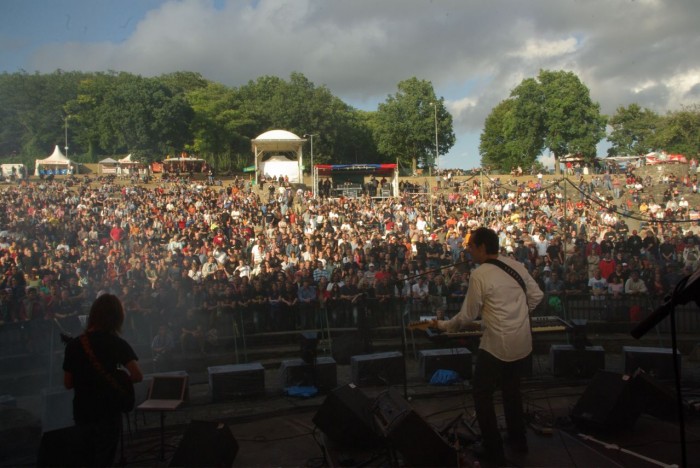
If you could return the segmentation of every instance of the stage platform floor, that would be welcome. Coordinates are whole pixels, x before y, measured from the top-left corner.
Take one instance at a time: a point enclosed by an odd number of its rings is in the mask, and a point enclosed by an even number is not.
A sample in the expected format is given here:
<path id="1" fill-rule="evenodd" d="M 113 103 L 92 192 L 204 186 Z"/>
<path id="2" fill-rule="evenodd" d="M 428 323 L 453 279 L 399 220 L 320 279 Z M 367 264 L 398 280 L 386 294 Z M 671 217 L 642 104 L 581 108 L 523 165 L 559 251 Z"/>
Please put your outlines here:
<path id="1" fill-rule="evenodd" d="M 180 409 L 165 416 L 165 458 L 160 460 L 160 419 L 155 413 L 132 415 L 125 436 L 123 463 L 127 466 L 168 466 L 190 421 L 216 421 L 228 425 L 239 446 L 234 466 L 393 466 L 397 466 L 397 458 L 388 450 L 347 449 L 324 442 L 324 437 L 312 420 L 327 396 L 321 395 L 309 398 L 288 397 L 283 394 L 277 369 L 266 369 L 264 395 L 213 403 L 206 374 L 190 374 L 190 401 Z M 507 452 L 508 466 L 527 467 L 642 467 L 681 465 L 681 447 L 677 423 L 665 421 L 642 414 L 631 429 L 603 432 L 581 428 L 572 423 L 569 415 L 592 379 L 557 379 L 549 374 L 547 356 L 535 356 L 533 376 L 524 382 L 525 411 L 532 423 L 528 428 L 529 453 L 524 455 Z M 469 439 L 472 430 L 478 432 L 469 382 L 445 386 L 432 386 L 420 379 L 417 361 L 407 359 L 407 383 L 392 386 L 426 422 L 438 428 L 456 420 L 455 430 Z M 700 422 L 693 410 L 699 386 L 697 363 L 684 361 L 684 399 L 693 403 L 686 415 L 686 431 L 688 466 L 700 466 Z M 26 452 L 13 454 L 0 462 L 1 466 L 35 466 L 35 453 Z M 34 412 L 42 405 L 38 397 L 18 398 L 18 407 Z M 337 365 L 338 386 L 351 383 L 351 365 Z M 367 387 L 362 391 L 373 399 L 388 387 Z M 468 465 L 474 458 L 468 442 L 461 447 Z M 608 355 L 606 365 L 614 371 L 620 358 Z M 495 466 L 481 461 L 480 467 Z"/>

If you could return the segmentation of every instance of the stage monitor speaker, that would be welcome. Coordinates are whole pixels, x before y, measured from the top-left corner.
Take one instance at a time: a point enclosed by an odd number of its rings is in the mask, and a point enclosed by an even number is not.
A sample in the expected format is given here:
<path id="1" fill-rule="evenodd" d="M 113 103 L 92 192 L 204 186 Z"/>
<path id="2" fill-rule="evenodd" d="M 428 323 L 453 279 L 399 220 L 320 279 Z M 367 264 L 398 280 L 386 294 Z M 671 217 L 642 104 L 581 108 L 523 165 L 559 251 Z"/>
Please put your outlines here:
<path id="1" fill-rule="evenodd" d="M 677 398 L 675 392 L 670 386 L 658 381 L 651 376 L 640 370 L 635 373 L 632 382 L 635 396 L 642 411 L 659 419 L 674 422 L 678 420 L 678 413 Z"/>
<path id="2" fill-rule="evenodd" d="M 597 430 L 605 432 L 610 432 L 615 430 L 632 428 L 641 412 L 638 402 L 634 395 L 631 383 L 632 378 L 628 375 L 605 371 L 599 371 L 588 386 L 574 407 L 571 414 L 572 420 L 581 426 L 591 430 Z"/>
<path id="3" fill-rule="evenodd" d="M 169 465 L 175 467 L 217 467 L 232 466 L 238 452 L 239 446 L 228 425 L 218 422 L 193 420 L 189 423 Z"/>
<path id="4" fill-rule="evenodd" d="M 309 386 L 314 385 L 318 388 L 319 392 L 327 393 L 337 387 L 337 366 L 335 360 L 331 357 L 323 356 L 316 359 L 314 364 L 307 364 L 301 358 L 285 360 L 281 362 L 279 372 L 282 389 L 293 386 Z"/>
<path id="5" fill-rule="evenodd" d="M 634 374 L 637 369 L 641 369 L 650 376 L 660 380 L 674 380 L 673 356 L 671 348 L 644 347 L 630 346 L 623 346 L 624 364 L 625 373 Z M 680 369 L 681 359 L 681 355 L 677 354 L 678 365 Z"/>
<path id="6" fill-rule="evenodd" d="M 209 384 L 212 396 L 212 402 L 218 402 L 243 397 L 256 396 L 265 394 L 265 370 L 261 363 L 247 363 L 243 364 L 236 364 L 207 367 Z"/>
<path id="7" fill-rule="evenodd" d="M 352 379 L 357 385 L 365 387 L 372 386 L 387 386 L 402 383 L 405 378 L 405 367 L 402 354 L 396 351 L 391 351 L 379 353 L 358 355 L 351 357 L 351 371 Z"/>
<path id="8" fill-rule="evenodd" d="M 605 370 L 605 351 L 603 347 L 599 346 L 587 346 L 583 348 L 577 348 L 573 345 L 568 345 L 551 345 L 549 354 L 552 374 L 557 377 L 584 378 L 589 378 L 593 376 L 600 370 Z"/>
<path id="9" fill-rule="evenodd" d="M 40 467 L 90 466 L 94 462 L 91 458 L 84 443 L 82 443 L 82 437 L 77 426 L 71 426 L 45 432 L 42 435 L 38 452 L 36 465 Z"/>
<path id="10" fill-rule="evenodd" d="M 357 386 L 351 383 L 337 388 L 329 394 L 313 418 L 314 424 L 323 431 L 326 436 L 338 445 L 351 448 L 371 449 L 380 446 L 383 441 L 377 434 L 372 417 L 372 400 Z"/>
<path id="11" fill-rule="evenodd" d="M 469 379 L 472 375 L 472 354 L 467 348 L 449 348 L 445 349 L 421 350 L 418 352 L 419 358 L 419 372 L 424 381 L 430 381 L 434 373 L 438 370 L 451 370 L 457 372 L 462 379 Z"/>
<path id="12" fill-rule="evenodd" d="M 389 389 L 378 396 L 374 403 L 373 412 L 375 423 L 381 433 L 402 456 L 402 466 L 457 466 L 457 455 L 455 450 L 419 415 L 412 408 L 408 402 L 404 399 L 394 389 Z"/>

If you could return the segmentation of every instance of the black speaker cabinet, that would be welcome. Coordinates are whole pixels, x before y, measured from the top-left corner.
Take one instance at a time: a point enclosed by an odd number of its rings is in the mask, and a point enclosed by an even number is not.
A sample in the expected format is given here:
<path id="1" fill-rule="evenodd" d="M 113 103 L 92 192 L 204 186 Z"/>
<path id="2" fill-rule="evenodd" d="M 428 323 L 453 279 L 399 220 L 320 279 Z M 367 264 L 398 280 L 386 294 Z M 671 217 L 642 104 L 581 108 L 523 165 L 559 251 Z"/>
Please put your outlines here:
<path id="1" fill-rule="evenodd" d="M 429 381 L 437 370 L 451 370 L 458 373 L 462 379 L 469 379 L 472 375 L 472 354 L 467 348 L 446 348 L 448 349 L 419 350 L 419 363 L 420 375 L 425 381 Z"/>
<path id="2" fill-rule="evenodd" d="M 305 362 L 300 358 L 281 361 L 280 370 L 280 383 L 283 388 L 294 386 L 308 386 L 315 385 L 321 393 L 326 393 L 337 387 L 337 366 L 335 360 L 330 357 L 317 357 L 314 364 L 309 364 Z"/>
<path id="3" fill-rule="evenodd" d="M 577 349 L 572 345 L 551 345 L 549 354 L 552 373 L 555 377 L 588 378 L 593 377 L 597 371 L 605 369 L 605 350 L 600 346 L 587 346 L 581 349 Z"/>
<path id="4" fill-rule="evenodd" d="M 409 403 L 394 390 L 391 389 L 380 394 L 374 403 L 373 414 L 379 431 L 402 456 L 402 466 L 457 466 L 457 455 L 454 449 L 419 415 L 412 409 Z"/>
<path id="5" fill-rule="evenodd" d="M 659 419 L 674 422 L 678 420 L 678 409 L 676 393 L 672 387 L 655 379 L 642 371 L 638 371 L 634 375 L 632 383 L 635 395 L 642 412 L 653 416 Z"/>
<path id="6" fill-rule="evenodd" d="M 76 426 L 72 426 L 45 432 L 44 432 L 41 438 L 39 449 L 37 455 L 37 466 L 42 467 L 83 466 L 89 466 L 94 463 L 79 430 Z"/>
<path id="7" fill-rule="evenodd" d="M 227 424 L 208 421 L 193 421 L 189 423 L 169 465 L 175 467 L 181 466 L 188 467 L 228 467 L 232 466 L 240 447 Z"/>
<path id="8" fill-rule="evenodd" d="M 225 365 L 208 367 L 209 384 L 213 402 L 223 401 L 234 398 L 261 395 L 265 394 L 264 367 L 259 363 L 249 363 L 247 364 Z"/>
<path id="9" fill-rule="evenodd" d="M 574 407 L 571 414 L 572 420 L 582 427 L 592 430 L 609 431 L 632 428 L 641 412 L 638 401 L 633 392 L 632 379 L 629 375 L 605 371 L 599 371 L 588 386 Z"/>
<path id="10" fill-rule="evenodd" d="M 623 346 L 624 364 L 625 373 L 632 374 L 638 369 L 642 369 L 651 377 L 661 380 L 672 380 L 674 376 L 672 352 L 671 348 L 642 347 L 630 346 Z M 677 359 L 680 369 L 681 357 L 678 353 Z"/>
<path id="11" fill-rule="evenodd" d="M 382 438 L 378 436 L 374 424 L 372 414 L 372 400 L 357 386 L 351 383 L 337 388 L 329 394 L 313 418 L 314 423 L 327 437 L 340 446 L 351 448 L 370 449 L 380 446 L 383 442 Z"/>
<path id="12" fill-rule="evenodd" d="M 387 352 L 353 356 L 351 359 L 351 372 L 353 382 L 360 386 L 385 386 L 397 384 L 403 382 L 405 377 L 405 371 L 403 359 L 401 352 Z"/>

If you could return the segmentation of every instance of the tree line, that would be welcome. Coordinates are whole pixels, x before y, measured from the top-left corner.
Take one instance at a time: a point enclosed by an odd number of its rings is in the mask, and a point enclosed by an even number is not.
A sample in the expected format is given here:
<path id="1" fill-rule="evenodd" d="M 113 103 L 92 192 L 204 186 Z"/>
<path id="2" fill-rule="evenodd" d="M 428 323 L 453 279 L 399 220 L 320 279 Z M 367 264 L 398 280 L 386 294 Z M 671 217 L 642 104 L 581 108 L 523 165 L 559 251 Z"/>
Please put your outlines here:
<path id="1" fill-rule="evenodd" d="M 326 86 L 317 86 L 300 73 L 292 73 L 288 80 L 273 76 L 262 76 L 239 87 L 231 87 L 208 80 L 193 72 L 177 72 L 149 78 L 125 72 L 68 72 L 60 70 L 50 74 L 4 73 L 0 75 L 0 155 L 6 161 L 33 163 L 34 158 L 48 156 L 56 144 L 63 149 L 67 142 L 69 158 L 82 163 L 94 163 L 108 156 L 131 154 L 137 159 L 149 162 L 185 152 L 204 158 L 220 171 L 239 170 L 253 163 L 251 140 L 268 130 L 279 128 L 301 135 L 314 134 L 314 163 L 371 163 L 399 161 L 405 167 L 429 167 L 435 164 L 435 135 L 437 130 L 439 154 L 446 154 L 455 142 L 451 116 L 444 106 L 444 99 L 437 97 L 430 82 L 413 77 L 398 84 L 398 91 L 372 112 L 355 109 L 332 94 Z M 304 162 L 307 166 L 310 148 L 306 148 Z"/>
<path id="2" fill-rule="evenodd" d="M 442 97 L 436 95 L 431 82 L 413 77 L 398 83 L 396 92 L 379 104 L 376 111 L 357 110 L 332 94 L 326 86 L 318 86 L 296 71 L 287 79 L 265 75 L 236 88 L 205 79 L 199 73 L 183 71 L 148 78 L 125 72 L 86 72 L 58 70 L 47 74 L 21 72 L 0 74 L 0 158 L 8 162 L 22 162 L 31 166 L 36 158 L 49 155 L 55 145 L 69 147 L 69 157 L 77 162 L 93 163 L 108 156 L 129 154 L 148 162 L 185 152 L 204 158 L 220 171 L 236 171 L 252 164 L 251 139 L 276 127 L 299 135 L 314 134 L 314 162 L 337 164 L 395 162 L 412 172 L 417 168 L 434 168 L 438 156 L 447 154 L 456 142 L 452 118 Z M 546 149 L 558 157 L 574 153 L 591 161 L 596 155 L 596 145 L 606 137 L 610 144 L 609 155 L 641 155 L 657 149 L 696 157 L 700 152 L 700 106 L 693 105 L 661 115 L 637 104 L 618 107 L 613 116 L 602 115 L 599 104 L 591 100 L 589 88 L 572 72 L 541 70 L 538 76 L 524 79 L 486 117 L 480 139 L 481 164 L 496 171 L 507 172 L 517 165 L 528 169 Z M 304 164 L 308 167 L 310 150 L 306 148 Z"/>

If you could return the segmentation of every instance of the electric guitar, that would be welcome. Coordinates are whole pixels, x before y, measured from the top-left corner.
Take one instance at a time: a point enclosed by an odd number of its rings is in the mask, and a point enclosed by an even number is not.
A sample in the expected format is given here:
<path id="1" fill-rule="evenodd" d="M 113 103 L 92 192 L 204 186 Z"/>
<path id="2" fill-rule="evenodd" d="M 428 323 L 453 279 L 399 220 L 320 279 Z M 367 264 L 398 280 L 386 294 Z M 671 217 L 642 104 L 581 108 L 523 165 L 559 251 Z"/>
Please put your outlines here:
<path id="1" fill-rule="evenodd" d="M 85 335 L 76 338 L 64 333 L 60 333 L 60 338 L 64 345 L 75 339 L 79 341 L 93 368 L 109 385 L 112 389 L 112 395 L 115 407 L 122 412 L 127 413 L 134 409 L 135 403 L 135 392 L 133 384 L 128 373 L 121 369 L 114 369 L 109 373 L 96 358 Z"/>

